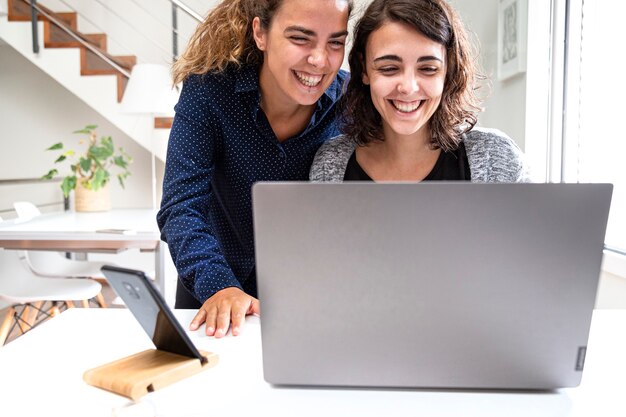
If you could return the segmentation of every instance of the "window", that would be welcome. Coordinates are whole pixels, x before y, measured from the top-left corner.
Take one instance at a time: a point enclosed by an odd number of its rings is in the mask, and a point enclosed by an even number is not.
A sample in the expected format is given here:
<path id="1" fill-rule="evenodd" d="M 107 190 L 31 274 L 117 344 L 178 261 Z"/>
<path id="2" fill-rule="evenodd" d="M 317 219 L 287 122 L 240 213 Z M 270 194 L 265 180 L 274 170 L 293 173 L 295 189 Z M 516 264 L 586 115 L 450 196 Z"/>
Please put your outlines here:
<path id="1" fill-rule="evenodd" d="M 565 112 L 561 175 L 565 182 L 606 182 L 615 184 L 605 243 L 613 270 L 609 272 L 626 277 L 626 131 L 624 127 L 626 120 L 626 83 L 624 79 L 626 60 L 620 46 L 621 29 L 626 11 L 626 3 L 622 0 L 569 0 L 568 5 L 568 44 L 566 61 L 564 105 Z"/>

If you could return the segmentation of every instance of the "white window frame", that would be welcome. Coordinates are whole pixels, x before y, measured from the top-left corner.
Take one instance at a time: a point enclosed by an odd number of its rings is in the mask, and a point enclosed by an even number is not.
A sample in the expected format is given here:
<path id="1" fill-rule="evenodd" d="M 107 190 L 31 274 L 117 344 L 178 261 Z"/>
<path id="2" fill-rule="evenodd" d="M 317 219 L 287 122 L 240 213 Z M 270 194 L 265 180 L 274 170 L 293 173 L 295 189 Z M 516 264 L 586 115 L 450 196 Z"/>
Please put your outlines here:
<path id="1" fill-rule="evenodd" d="M 546 180 L 550 182 L 573 182 L 577 181 L 576 164 L 569 162 L 578 160 L 578 148 L 577 143 L 580 102 L 579 90 L 583 8 L 584 0 L 552 0 L 551 65 L 552 72 L 550 89 L 551 93 L 549 137 L 547 147 L 545 164 L 546 172 Z M 602 271 L 622 278 L 626 279 L 626 253 L 613 248 L 605 247 Z"/>

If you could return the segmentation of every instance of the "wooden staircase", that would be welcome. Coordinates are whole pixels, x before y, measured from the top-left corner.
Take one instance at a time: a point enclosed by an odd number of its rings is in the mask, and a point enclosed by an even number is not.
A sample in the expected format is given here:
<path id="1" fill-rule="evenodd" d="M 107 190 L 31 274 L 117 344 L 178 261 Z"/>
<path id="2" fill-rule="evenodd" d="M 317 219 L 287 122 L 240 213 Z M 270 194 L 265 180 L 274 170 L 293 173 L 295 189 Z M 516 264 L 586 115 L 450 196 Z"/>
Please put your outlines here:
<path id="1" fill-rule="evenodd" d="M 46 17 L 38 13 L 38 20 L 43 22 L 44 28 L 44 48 L 80 48 L 80 74 L 84 76 L 97 75 L 115 75 L 117 79 L 117 101 L 121 102 L 128 81 L 128 77 L 73 37 Z M 83 34 L 77 30 L 77 13 L 73 12 L 67 13 L 57 13 L 38 4 L 41 9 L 61 23 L 77 37 L 88 43 L 100 53 L 118 66 L 130 73 L 137 60 L 135 56 L 115 56 L 107 53 L 107 35 L 103 33 L 91 34 Z M 31 21 L 31 8 L 29 0 L 7 0 L 9 22 L 26 21 Z M 155 117 L 154 127 L 160 129 L 170 129 L 173 119 L 166 117 Z"/>

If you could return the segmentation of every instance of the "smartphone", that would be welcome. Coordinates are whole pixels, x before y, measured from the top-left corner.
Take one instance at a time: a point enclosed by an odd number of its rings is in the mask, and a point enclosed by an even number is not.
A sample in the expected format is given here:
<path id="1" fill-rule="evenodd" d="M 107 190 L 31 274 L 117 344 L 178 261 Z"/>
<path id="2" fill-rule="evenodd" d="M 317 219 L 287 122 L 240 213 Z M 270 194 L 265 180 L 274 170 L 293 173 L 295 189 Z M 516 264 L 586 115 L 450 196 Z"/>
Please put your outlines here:
<path id="1" fill-rule="evenodd" d="M 177 320 L 159 292 L 154 286 L 149 278 L 141 271 L 106 265 L 100 268 L 108 281 L 152 340 L 157 349 L 200 360 L 203 365 L 208 360 L 197 350 Z"/>

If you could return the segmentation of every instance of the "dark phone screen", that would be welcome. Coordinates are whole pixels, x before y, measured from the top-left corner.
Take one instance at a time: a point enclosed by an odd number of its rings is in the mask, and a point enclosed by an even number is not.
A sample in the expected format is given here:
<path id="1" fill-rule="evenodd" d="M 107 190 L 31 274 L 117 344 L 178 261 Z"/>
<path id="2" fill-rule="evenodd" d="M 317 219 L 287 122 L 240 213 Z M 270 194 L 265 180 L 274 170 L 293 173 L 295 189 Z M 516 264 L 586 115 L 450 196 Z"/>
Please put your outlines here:
<path id="1" fill-rule="evenodd" d="M 157 349 L 194 358 L 204 359 L 193 345 L 178 323 L 161 296 L 152 286 L 143 273 L 139 271 L 116 268 L 106 266 L 102 270 L 107 279 L 118 294 L 152 340 Z"/>

